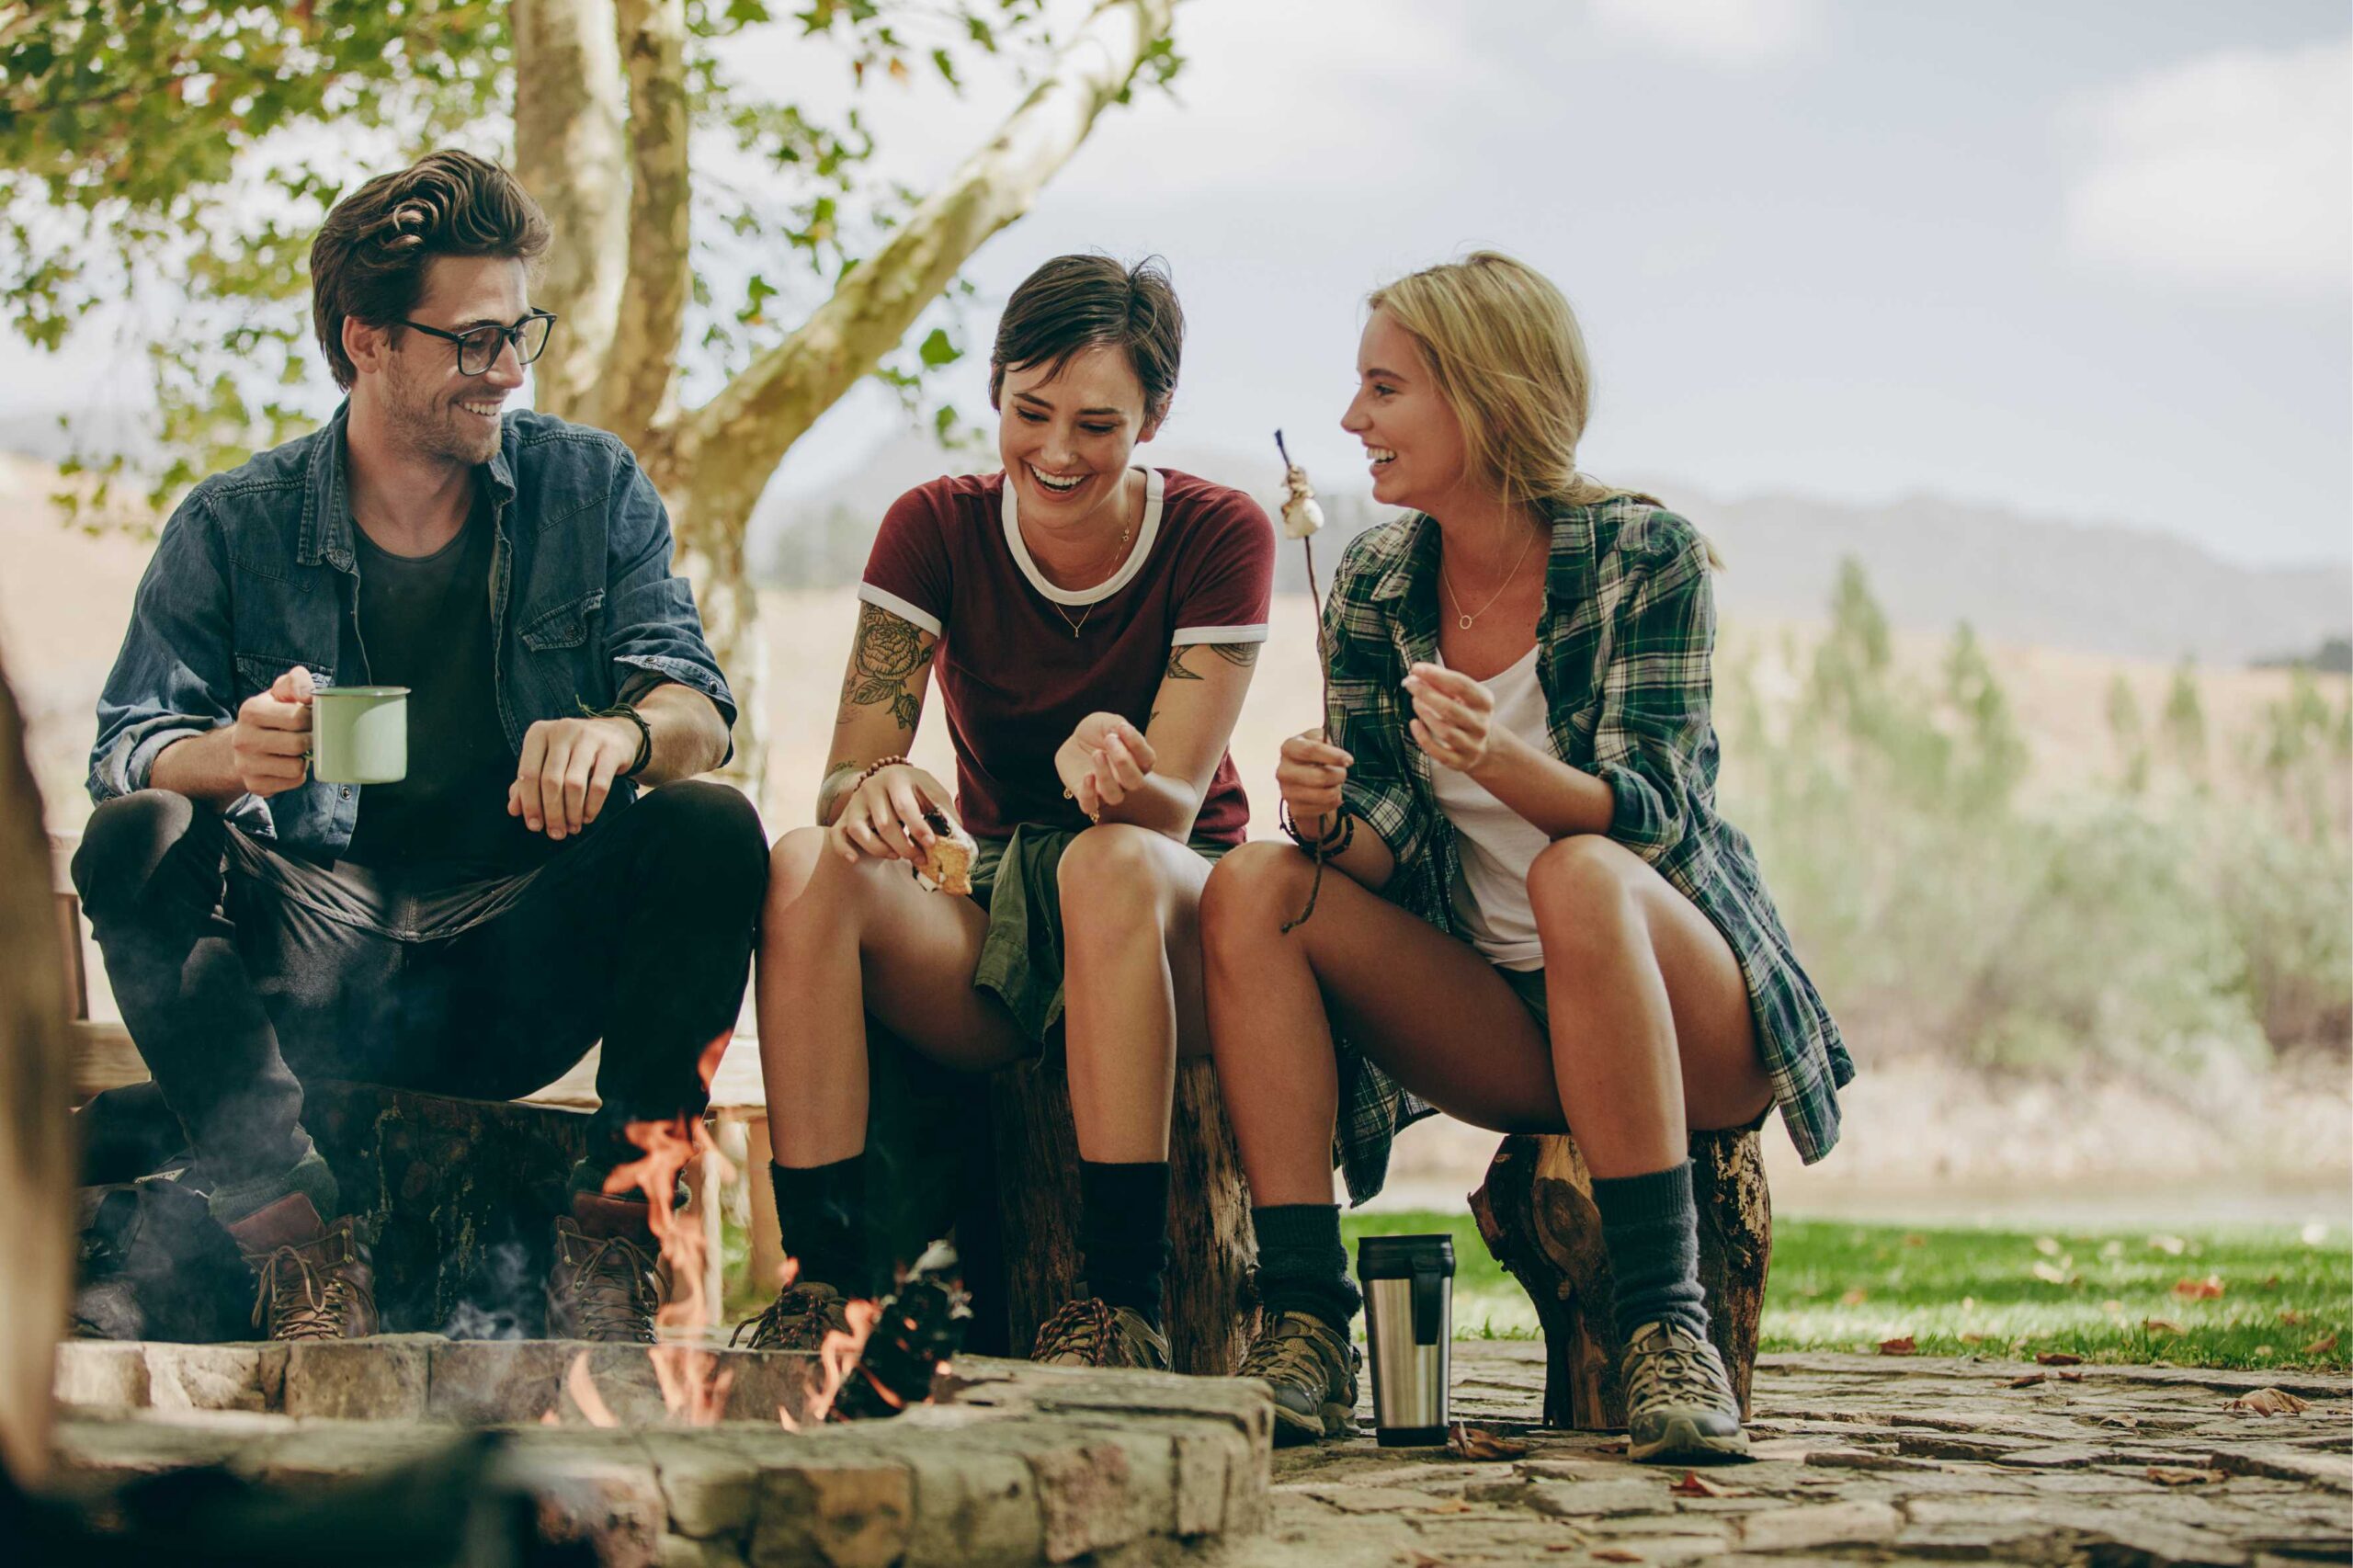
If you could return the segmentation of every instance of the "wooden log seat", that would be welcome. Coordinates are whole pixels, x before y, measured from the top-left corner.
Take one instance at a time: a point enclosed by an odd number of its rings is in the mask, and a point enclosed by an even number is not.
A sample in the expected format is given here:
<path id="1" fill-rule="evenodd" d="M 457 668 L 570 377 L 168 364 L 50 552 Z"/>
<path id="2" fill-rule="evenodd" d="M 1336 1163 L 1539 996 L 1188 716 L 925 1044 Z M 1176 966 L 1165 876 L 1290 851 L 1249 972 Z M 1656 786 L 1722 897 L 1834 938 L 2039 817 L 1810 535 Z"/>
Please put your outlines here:
<path id="1" fill-rule="evenodd" d="M 1490 1252 L 1528 1292 L 1536 1308 L 1547 1345 L 1546 1426 L 1602 1431 L 1625 1426 L 1626 1415 L 1619 1365 L 1622 1348 L 1612 1330 L 1614 1293 L 1586 1165 L 1570 1135 L 1515 1135 L 1505 1138 L 1470 1204 Z M 1699 1266 L 1715 1343 L 1747 1415 L 1770 1251 L 1770 1205 L 1756 1131 L 1693 1133 L 1689 1145 L 1699 1220 Z"/>
<path id="2" fill-rule="evenodd" d="M 1246 1187 L 1211 1062 L 1196 1058 L 1178 1062 L 1172 1116 L 1169 1226 L 1172 1251 L 1163 1314 L 1174 1370 L 1199 1375 L 1231 1375 L 1239 1366 L 1255 1311 L 1251 1277 L 1256 1257 Z M 1006 1267 L 1008 1340 L 1015 1354 L 1026 1356 L 1040 1325 L 1074 1294 L 1078 1279 L 1079 1157 L 1065 1074 L 1058 1054 L 1051 1062 L 1002 1071 L 991 1080 L 989 1097 Z"/>

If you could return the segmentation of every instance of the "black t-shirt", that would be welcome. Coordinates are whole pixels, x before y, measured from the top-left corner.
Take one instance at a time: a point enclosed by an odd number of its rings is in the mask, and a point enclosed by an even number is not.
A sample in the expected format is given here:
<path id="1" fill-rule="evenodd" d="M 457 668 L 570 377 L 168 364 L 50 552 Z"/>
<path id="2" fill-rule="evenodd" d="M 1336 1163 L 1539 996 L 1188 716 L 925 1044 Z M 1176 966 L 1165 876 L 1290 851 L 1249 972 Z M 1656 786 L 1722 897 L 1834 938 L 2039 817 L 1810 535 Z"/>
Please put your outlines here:
<path id="1" fill-rule="evenodd" d="M 456 538 L 431 556 L 404 557 L 386 552 L 357 528 L 359 631 L 372 683 L 408 686 L 408 768 L 402 782 L 365 785 L 347 861 L 379 869 L 423 865 L 486 876 L 511 874 L 543 861 L 551 846 L 506 810 L 517 763 L 496 709 L 489 596 L 495 533 L 487 501 L 478 494 L 472 512 Z"/>

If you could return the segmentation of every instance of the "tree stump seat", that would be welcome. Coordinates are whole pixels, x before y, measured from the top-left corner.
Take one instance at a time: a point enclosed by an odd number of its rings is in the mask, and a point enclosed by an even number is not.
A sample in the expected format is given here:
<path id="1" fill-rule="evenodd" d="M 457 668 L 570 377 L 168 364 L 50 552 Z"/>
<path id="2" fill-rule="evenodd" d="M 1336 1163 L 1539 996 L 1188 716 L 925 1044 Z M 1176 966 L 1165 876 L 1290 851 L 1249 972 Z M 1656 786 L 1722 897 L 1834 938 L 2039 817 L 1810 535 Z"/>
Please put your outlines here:
<path id="1" fill-rule="evenodd" d="M 978 1078 L 926 1062 L 870 1017 L 871 1104 L 867 1147 L 870 1261 L 880 1267 L 908 1259 L 932 1238 L 952 1233 L 975 1311 L 967 1346 L 976 1353 L 1027 1357 L 1041 1324 L 1076 1294 L 1079 1282 L 1079 1158 L 1063 1059 L 1059 1051 Z M 1163 1316 L 1175 1370 L 1200 1375 L 1228 1375 L 1239 1367 L 1253 1309 L 1250 1281 L 1255 1252 L 1246 1190 L 1211 1062 L 1179 1062 L 1173 1101 L 1169 1223 L 1173 1255 Z"/>
<path id="2" fill-rule="evenodd" d="M 1490 1252 L 1528 1292 L 1536 1308 L 1548 1349 L 1544 1419 L 1547 1426 L 1588 1430 L 1622 1429 L 1627 1417 L 1618 1363 L 1622 1350 L 1612 1327 L 1614 1293 L 1588 1170 L 1572 1136 L 1512 1135 L 1504 1139 L 1471 1206 Z M 1693 1133 L 1689 1144 L 1699 1221 L 1699 1266 L 1716 1345 L 1746 1417 L 1770 1252 L 1770 1205 L 1756 1131 Z"/>

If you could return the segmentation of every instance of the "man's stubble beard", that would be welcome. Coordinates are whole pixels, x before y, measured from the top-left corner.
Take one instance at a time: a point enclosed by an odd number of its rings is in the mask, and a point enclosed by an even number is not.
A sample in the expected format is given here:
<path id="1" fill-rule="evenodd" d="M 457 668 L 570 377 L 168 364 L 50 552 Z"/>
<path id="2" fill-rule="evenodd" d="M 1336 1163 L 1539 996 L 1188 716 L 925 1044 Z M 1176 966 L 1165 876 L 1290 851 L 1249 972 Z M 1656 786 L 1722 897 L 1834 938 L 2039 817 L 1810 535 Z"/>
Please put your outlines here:
<path id="1" fill-rule="evenodd" d="M 419 391 L 403 371 L 396 368 L 391 374 L 387 407 L 390 426 L 396 439 L 420 457 L 453 460 L 472 466 L 486 463 L 498 453 L 503 431 L 503 419 L 479 430 L 474 417 L 455 406 L 454 400 L 445 401 Z"/>

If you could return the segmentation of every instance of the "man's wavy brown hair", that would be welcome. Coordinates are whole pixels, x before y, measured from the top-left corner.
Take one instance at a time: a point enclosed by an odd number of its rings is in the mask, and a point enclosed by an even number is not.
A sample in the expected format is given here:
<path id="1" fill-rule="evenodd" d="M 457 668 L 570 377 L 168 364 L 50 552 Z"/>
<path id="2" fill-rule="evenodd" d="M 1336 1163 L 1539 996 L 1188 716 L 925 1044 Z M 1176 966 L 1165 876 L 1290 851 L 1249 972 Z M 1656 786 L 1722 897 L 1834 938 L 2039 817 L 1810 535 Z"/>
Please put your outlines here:
<path id="1" fill-rule="evenodd" d="M 404 170 L 373 177 L 333 207 L 310 252 L 315 331 L 338 386 L 347 391 L 356 381 L 356 369 L 341 345 L 346 317 L 395 332 L 424 293 L 427 266 L 434 256 L 510 256 L 536 265 L 551 242 L 551 229 L 539 205 L 504 167 L 470 153 L 446 149 L 430 153 Z"/>

